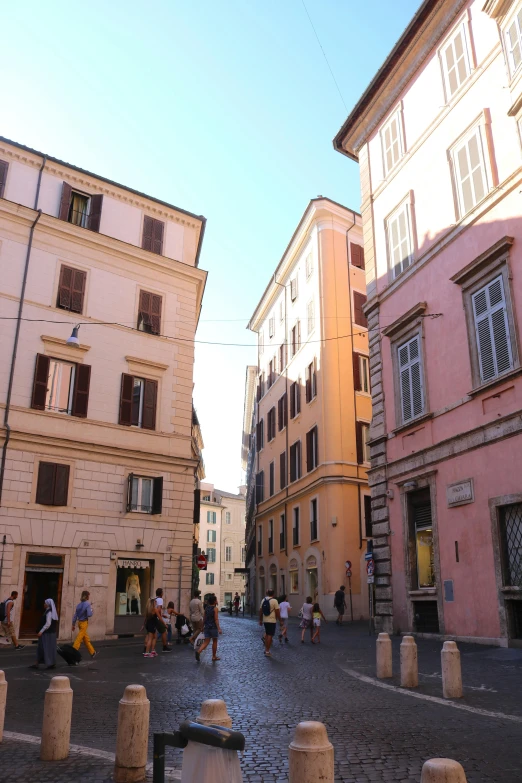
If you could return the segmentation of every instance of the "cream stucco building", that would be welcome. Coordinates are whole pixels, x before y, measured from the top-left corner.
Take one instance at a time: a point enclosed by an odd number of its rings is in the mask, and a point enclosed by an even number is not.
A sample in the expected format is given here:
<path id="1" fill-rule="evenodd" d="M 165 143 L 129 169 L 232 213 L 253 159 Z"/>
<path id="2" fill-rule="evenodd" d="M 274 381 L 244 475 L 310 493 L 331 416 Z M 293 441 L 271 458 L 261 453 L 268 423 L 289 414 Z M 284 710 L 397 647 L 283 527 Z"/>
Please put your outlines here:
<path id="1" fill-rule="evenodd" d="M 0 481 L 0 588 L 2 599 L 14 588 L 21 593 L 15 619 L 21 638 L 34 635 L 45 597 L 55 598 L 60 616 L 59 637 L 70 638 L 72 612 L 83 588 L 89 588 L 95 610 L 90 629 L 94 638 L 138 632 L 147 599 L 161 584 L 166 598 L 185 609 L 191 588 L 194 536 L 194 489 L 201 467 L 201 438 L 192 407 L 194 339 L 207 274 L 197 267 L 206 219 L 0 137 L 0 310 L 2 318 L 0 393 L 2 454 Z M 67 343 L 74 326 L 79 325 L 77 345 Z"/>

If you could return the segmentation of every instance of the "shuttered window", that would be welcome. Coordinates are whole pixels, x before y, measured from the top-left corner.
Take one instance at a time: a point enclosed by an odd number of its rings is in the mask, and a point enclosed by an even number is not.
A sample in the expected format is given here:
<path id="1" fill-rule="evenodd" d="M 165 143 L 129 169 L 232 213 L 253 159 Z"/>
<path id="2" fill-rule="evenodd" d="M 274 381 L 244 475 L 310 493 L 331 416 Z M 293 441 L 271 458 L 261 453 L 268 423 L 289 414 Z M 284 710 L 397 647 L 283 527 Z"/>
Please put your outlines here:
<path id="1" fill-rule="evenodd" d="M 365 536 L 367 538 L 372 538 L 372 529 L 371 506 L 371 496 L 367 495 L 364 495 L 364 514 Z"/>
<path id="2" fill-rule="evenodd" d="M 286 518 L 283 512 L 280 516 L 280 550 L 284 550 L 286 547 Z"/>
<path id="3" fill-rule="evenodd" d="M 313 498 L 310 502 L 310 540 L 314 541 L 318 540 L 318 500 Z"/>
<path id="4" fill-rule="evenodd" d="M 86 282 L 86 272 L 62 265 L 60 273 L 57 302 L 57 307 L 63 309 L 80 314 L 83 312 L 84 299 Z"/>
<path id="5" fill-rule="evenodd" d="M 506 47 L 507 49 L 511 75 L 513 75 L 522 62 L 522 7 L 520 9 L 507 29 L 505 34 L 506 38 Z"/>
<path id="6" fill-rule="evenodd" d="M 298 546 L 300 542 L 300 511 L 299 507 L 294 507 L 293 512 L 292 539 L 293 546 Z"/>
<path id="7" fill-rule="evenodd" d="M 272 497 L 275 493 L 275 463 L 271 462 L 269 466 L 269 496 Z"/>
<path id="8" fill-rule="evenodd" d="M 264 419 L 261 419 L 256 426 L 256 447 L 258 452 L 264 448 Z"/>
<path id="9" fill-rule="evenodd" d="M 31 408 L 38 410 L 46 410 L 82 418 L 86 418 L 88 409 L 91 367 L 83 364 L 76 364 L 55 359 L 41 354 L 37 354 L 31 402 Z"/>
<path id="10" fill-rule="evenodd" d="M 369 424 L 358 421 L 356 423 L 356 441 L 357 461 L 359 465 L 366 462 L 370 462 L 370 458 L 368 442 L 369 436 Z"/>
<path id="11" fill-rule="evenodd" d="M 63 182 L 59 212 L 59 219 L 93 231 L 99 232 L 100 226 L 103 198 L 102 194 L 89 195 L 75 191 L 67 182 Z"/>
<path id="12" fill-rule="evenodd" d="M 281 490 L 285 488 L 287 484 L 287 478 L 286 455 L 286 451 L 280 454 L 280 458 L 279 462 L 280 464 L 279 468 L 280 472 L 280 488 Z"/>
<path id="13" fill-rule="evenodd" d="M 292 302 L 296 300 L 298 295 L 298 281 L 297 274 L 290 282 L 290 292 L 291 300 Z"/>
<path id="14" fill-rule="evenodd" d="M 161 255 L 163 250 L 164 224 L 163 222 L 146 215 L 144 217 L 142 243 L 142 248 L 151 252 Z"/>
<path id="15" fill-rule="evenodd" d="M 286 427 L 287 423 L 288 412 L 287 397 L 286 392 L 278 401 L 278 430 L 281 431 Z"/>
<path id="16" fill-rule="evenodd" d="M 267 415 L 267 440 L 270 441 L 274 439 L 276 435 L 276 410 L 273 406 L 269 411 Z"/>
<path id="17" fill-rule="evenodd" d="M 4 161 L 0 161 L 0 198 L 4 197 L 5 188 L 7 177 L 8 167 L 8 163 Z"/>
<path id="18" fill-rule="evenodd" d="M 513 360 L 510 331 L 506 308 L 506 302 L 503 277 L 500 275 L 474 294 L 472 298 L 474 323 L 481 378 L 483 382 L 490 380 L 513 368 Z"/>
<path id="19" fill-rule="evenodd" d="M 291 358 L 293 358 L 301 346 L 301 329 L 300 320 L 297 320 L 295 324 L 291 330 Z"/>
<path id="20" fill-rule="evenodd" d="M 307 464 L 307 471 L 309 472 L 315 469 L 318 465 L 318 430 L 316 425 L 306 435 Z"/>
<path id="21" fill-rule="evenodd" d="M 128 481 L 127 512 L 138 512 L 150 514 L 162 514 L 163 477 L 150 478 L 129 474 Z"/>
<path id="22" fill-rule="evenodd" d="M 394 279 L 409 267 L 413 260 L 413 246 L 412 239 L 410 207 L 408 203 L 404 203 L 386 220 L 386 231 L 387 235 L 389 263 L 392 273 Z"/>
<path id="23" fill-rule="evenodd" d="M 294 418 L 300 413 L 301 407 L 301 395 L 300 380 L 292 383 L 290 387 L 290 418 Z"/>
<path id="24" fill-rule="evenodd" d="M 357 244 L 350 243 L 350 248 L 351 264 L 363 270 L 365 269 L 364 252 L 363 247 Z"/>
<path id="25" fill-rule="evenodd" d="M 44 505 L 63 506 L 67 506 L 70 467 L 67 465 L 45 462 L 39 463 L 36 497 L 36 503 Z"/>
<path id="26" fill-rule="evenodd" d="M 314 301 L 312 300 L 307 303 L 307 331 L 309 336 L 314 329 L 315 327 L 315 314 Z"/>
<path id="27" fill-rule="evenodd" d="M 138 319 L 137 326 L 138 330 L 157 335 L 161 333 L 161 321 L 162 297 L 143 290 L 140 291 Z"/>
<path id="28" fill-rule="evenodd" d="M 422 363 L 420 334 L 405 342 L 397 348 L 401 404 L 402 422 L 406 423 L 424 413 L 424 396 Z"/>
<path id="29" fill-rule="evenodd" d="M 279 350 L 279 368 L 281 375 L 284 371 L 284 369 L 286 365 L 286 347 L 285 343 L 284 343 L 280 345 Z"/>
<path id="30" fill-rule="evenodd" d="M 301 443 L 302 442 L 298 441 L 290 447 L 290 482 L 293 482 L 301 478 Z"/>
<path id="31" fill-rule="evenodd" d="M 157 381 L 135 377 L 127 374 L 122 374 L 120 405 L 119 424 L 139 427 L 144 429 L 155 430 L 158 385 Z"/>
<path id="32" fill-rule="evenodd" d="M 262 503 L 264 500 L 264 471 L 260 471 L 256 476 L 256 503 Z"/>
<path id="33" fill-rule="evenodd" d="M 397 109 L 381 131 L 381 137 L 383 152 L 385 177 L 390 172 L 403 155 L 404 146 L 403 142 L 402 133 L 400 109 Z"/>
<path id="34" fill-rule="evenodd" d="M 480 127 L 475 127 L 464 140 L 458 143 L 453 151 L 453 164 L 458 196 L 460 217 L 468 213 L 475 205 L 483 199 L 488 190 L 482 138 Z"/>
<path id="35" fill-rule="evenodd" d="M 361 391 L 369 394 L 369 360 L 367 356 L 353 352 L 353 367 L 354 387 L 355 391 Z"/>
<path id="36" fill-rule="evenodd" d="M 355 290 L 353 294 L 354 307 L 354 311 L 353 315 L 354 321 L 357 325 L 367 328 L 367 318 L 364 313 L 363 308 L 366 303 L 367 299 L 366 295 L 360 293 Z"/>
<path id="37" fill-rule="evenodd" d="M 467 78 L 470 72 L 470 68 L 464 24 L 462 24 L 447 43 L 441 48 L 441 60 L 446 88 L 447 98 L 451 97 L 464 82 Z"/>
<path id="38" fill-rule="evenodd" d="M 275 316 L 271 316 L 269 319 L 269 338 L 273 338 L 275 333 Z"/>

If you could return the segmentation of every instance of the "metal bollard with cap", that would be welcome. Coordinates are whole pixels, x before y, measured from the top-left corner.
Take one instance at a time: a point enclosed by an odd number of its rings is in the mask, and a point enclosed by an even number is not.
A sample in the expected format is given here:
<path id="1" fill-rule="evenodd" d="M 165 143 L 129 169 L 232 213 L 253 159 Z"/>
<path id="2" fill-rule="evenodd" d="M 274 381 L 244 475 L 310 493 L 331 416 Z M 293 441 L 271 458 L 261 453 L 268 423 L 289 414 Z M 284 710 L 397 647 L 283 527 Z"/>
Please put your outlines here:
<path id="1" fill-rule="evenodd" d="M 68 757 L 69 753 L 73 692 L 70 686 L 69 678 L 65 676 L 57 676 L 52 678 L 48 688 L 45 694 L 40 758 L 45 761 L 51 761 L 62 760 Z"/>
<path id="2" fill-rule="evenodd" d="M 443 697 L 448 699 L 455 698 L 462 698 L 463 694 L 460 654 L 455 641 L 445 641 L 441 653 L 442 675 Z"/>
<path id="3" fill-rule="evenodd" d="M 392 677 L 392 644 L 388 633 L 381 632 L 378 636 L 376 644 L 376 677 L 382 679 Z"/>
<path id="4" fill-rule="evenodd" d="M 289 783 L 334 783 L 334 749 L 328 738 L 326 729 L 323 723 L 314 721 L 304 721 L 297 725 L 293 739 L 289 747 Z"/>
<path id="5" fill-rule="evenodd" d="M 228 728 L 232 728 L 232 720 L 228 713 L 225 701 L 221 699 L 208 699 L 202 703 L 199 716 L 196 718 L 196 722 L 205 725 L 216 725 Z"/>
<path id="6" fill-rule="evenodd" d="M 7 692 L 8 685 L 5 678 L 5 674 L 3 670 L 0 670 L 0 743 L 3 739 L 3 734 L 5 715 Z"/>
<path id="7" fill-rule="evenodd" d="M 443 758 L 435 758 L 425 762 L 422 769 L 421 779 L 421 783 L 467 783 L 465 773 L 463 767 L 457 762 L 451 759 Z"/>
<path id="8" fill-rule="evenodd" d="M 150 705 L 144 685 L 130 685 L 125 688 L 123 696 L 119 703 L 114 774 L 114 782 L 119 783 L 134 783 L 145 780 L 146 774 Z"/>
<path id="9" fill-rule="evenodd" d="M 401 642 L 400 651 L 400 665 L 401 687 L 412 688 L 418 687 L 418 658 L 416 642 L 412 636 L 405 636 Z"/>

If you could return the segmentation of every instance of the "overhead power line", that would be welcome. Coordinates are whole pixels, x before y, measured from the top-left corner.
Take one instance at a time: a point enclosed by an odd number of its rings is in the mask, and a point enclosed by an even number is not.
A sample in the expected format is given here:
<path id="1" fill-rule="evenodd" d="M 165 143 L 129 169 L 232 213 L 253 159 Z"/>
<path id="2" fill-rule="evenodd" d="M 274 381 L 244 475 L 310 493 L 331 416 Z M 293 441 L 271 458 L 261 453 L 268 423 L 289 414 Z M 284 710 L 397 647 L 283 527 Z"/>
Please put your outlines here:
<path id="1" fill-rule="evenodd" d="M 315 27 L 311 18 L 304 0 L 302 0 L 302 4 L 308 18 L 311 26 L 316 38 L 329 70 L 340 97 L 345 110 L 348 115 L 349 112 L 345 102 L 341 91 L 330 64 L 324 49 L 322 45 L 318 35 Z"/>

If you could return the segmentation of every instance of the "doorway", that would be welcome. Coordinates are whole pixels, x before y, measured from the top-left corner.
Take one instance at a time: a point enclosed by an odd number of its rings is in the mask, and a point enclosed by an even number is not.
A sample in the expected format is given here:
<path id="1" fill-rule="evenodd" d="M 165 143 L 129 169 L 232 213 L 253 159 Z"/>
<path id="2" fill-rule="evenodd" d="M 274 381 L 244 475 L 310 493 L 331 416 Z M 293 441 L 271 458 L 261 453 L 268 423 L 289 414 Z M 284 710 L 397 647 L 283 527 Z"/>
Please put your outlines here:
<path id="1" fill-rule="evenodd" d="M 50 555 L 43 553 L 28 553 L 26 557 L 25 575 L 19 636 L 23 638 L 36 637 L 44 611 L 44 602 L 48 597 L 54 600 L 58 615 L 60 616 L 63 575 L 63 565 L 64 557 L 60 555 Z"/>

